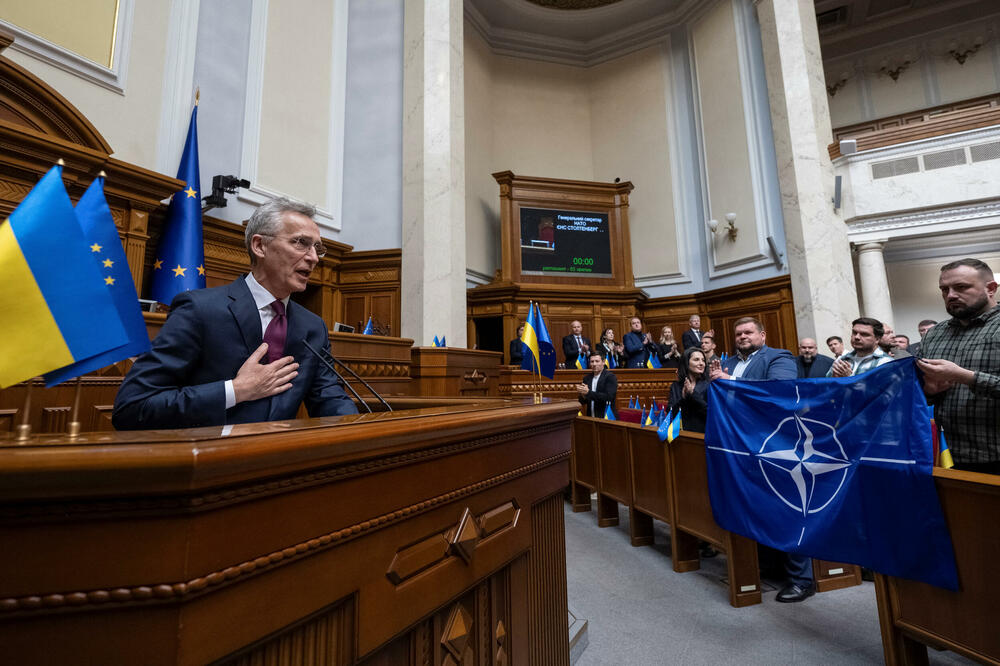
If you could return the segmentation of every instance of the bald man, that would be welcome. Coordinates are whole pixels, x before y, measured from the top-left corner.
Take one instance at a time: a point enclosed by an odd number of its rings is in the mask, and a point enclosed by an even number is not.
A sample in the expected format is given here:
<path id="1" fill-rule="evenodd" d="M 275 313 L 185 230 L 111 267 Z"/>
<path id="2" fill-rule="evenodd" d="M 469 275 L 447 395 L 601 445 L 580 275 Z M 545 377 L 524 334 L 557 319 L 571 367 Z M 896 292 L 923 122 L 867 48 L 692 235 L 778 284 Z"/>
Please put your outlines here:
<path id="1" fill-rule="evenodd" d="M 797 375 L 798 378 L 820 378 L 825 377 L 827 372 L 831 367 L 834 359 L 824 355 L 819 354 L 816 340 L 812 338 L 804 338 L 799 341 L 798 353 L 800 354 L 796 357 Z"/>

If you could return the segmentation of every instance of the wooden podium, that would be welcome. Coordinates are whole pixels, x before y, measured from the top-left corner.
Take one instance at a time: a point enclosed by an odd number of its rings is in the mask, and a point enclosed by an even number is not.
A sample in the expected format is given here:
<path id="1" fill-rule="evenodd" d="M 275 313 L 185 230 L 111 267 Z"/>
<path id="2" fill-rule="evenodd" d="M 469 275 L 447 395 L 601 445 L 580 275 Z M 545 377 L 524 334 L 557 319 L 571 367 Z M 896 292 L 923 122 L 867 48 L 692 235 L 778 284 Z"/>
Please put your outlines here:
<path id="1" fill-rule="evenodd" d="M 491 400 L 367 415 L 186 430 L 86 434 L 71 442 L 65 436 L 37 437 L 24 447 L 0 438 L 0 639 L 5 663 L 175 664 L 425 664 L 569 664 L 562 492 L 568 481 L 571 425 L 577 402 L 527 403 Z"/>

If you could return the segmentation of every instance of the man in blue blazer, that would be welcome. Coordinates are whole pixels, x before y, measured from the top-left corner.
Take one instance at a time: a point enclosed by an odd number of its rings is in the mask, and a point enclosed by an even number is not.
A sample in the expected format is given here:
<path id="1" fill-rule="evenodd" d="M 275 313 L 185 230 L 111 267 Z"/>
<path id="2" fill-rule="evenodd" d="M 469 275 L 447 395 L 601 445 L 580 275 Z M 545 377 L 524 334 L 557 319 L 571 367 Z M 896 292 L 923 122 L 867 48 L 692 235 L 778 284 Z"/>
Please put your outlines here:
<path id="1" fill-rule="evenodd" d="M 644 333 L 641 319 L 633 316 L 630 321 L 630 331 L 625 334 L 623 338 L 624 351 L 626 356 L 626 368 L 644 368 L 648 359 L 651 354 L 656 354 L 658 350 L 649 333 Z"/>
<path id="2" fill-rule="evenodd" d="M 246 243 L 251 261 L 251 273 L 225 286 L 180 293 L 173 301 L 170 314 L 149 351 L 138 358 L 124 379 L 115 400 L 112 422 L 116 429 L 178 428 L 292 419 L 303 401 L 311 417 L 357 413 L 355 405 L 345 394 L 338 378 L 305 348 L 304 340 L 317 349 L 330 350 L 328 330 L 321 318 L 289 299 L 291 293 L 305 290 L 310 274 L 325 252 L 311 206 L 277 198 L 257 209 L 246 228 Z"/>
<path id="3" fill-rule="evenodd" d="M 766 333 L 760 321 L 752 317 L 742 317 L 735 322 L 735 340 L 738 353 L 721 364 L 717 361 L 712 364 L 711 379 L 766 380 L 793 380 L 797 378 L 798 372 L 795 358 L 788 350 L 768 348 L 765 343 Z M 786 584 L 776 597 L 777 601 L 786 603 L 803 601 L 815 593 L 811 558 L 785 554 Z"/>

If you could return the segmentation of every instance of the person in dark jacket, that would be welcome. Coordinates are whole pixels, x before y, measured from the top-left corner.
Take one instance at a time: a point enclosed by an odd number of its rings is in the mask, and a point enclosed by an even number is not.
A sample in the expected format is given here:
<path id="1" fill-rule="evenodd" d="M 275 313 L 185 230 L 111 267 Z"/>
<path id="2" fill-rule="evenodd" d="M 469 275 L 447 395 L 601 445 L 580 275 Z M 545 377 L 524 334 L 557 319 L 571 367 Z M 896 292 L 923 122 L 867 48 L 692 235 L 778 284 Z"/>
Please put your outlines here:
<path id="1" fill-rule="evenodd" d="M 615 403 L 617 392 L 617 377 L 609 370 L 605 368 L 604 358 L 597 351 L 591 351 L 587 359 L 592 372 L 584 376 L 581 381 L 576 387 L 579 401 L 584 407 L 584 415 L 602 418 L 605 414 L 606 408 L 610 404 L 612 412 L 617 416 L 617 411 Z"/>
<path id="2" fill-rule="evenodd" d="M 708 367 L 703 350 L 694 346 L 684 351 L 678 373 L 678 378 L 671 386 L 670 393 L 669 410 L 674 411 L 679 408 L 681 413 L 682 430 L 704 433 L 707 417 L 707 393 L 710 382 Z"/>
<path id="3" fill-rule="evenodd" d="M 799 341 L 799 354 L 796 358 L 797 373 L 798 378 L 820 378 L 825 377 L 827 372 L 833 364 L 834 359 L 818 353 L 818 348 L 816 340 L 809 338 L 804 338 Z"/>
<path id="4" fill-rule="evenodd" d="M 523 324 L 518 327 L 516 336 L 509 344 L 509 365 L 517 366 L 520 367 L 523 359 L 523 344 L 521 341 L 525 327 Z"/>
<path id="5" fill-rule="evenodd" d="M 661 330 L 661 335 L 657 347 L 658 358 L 662 368 L 676 368 L 679 366 L 681 357 L 680 347 L 674 337 L 670 326 L 663 326 Z"/>

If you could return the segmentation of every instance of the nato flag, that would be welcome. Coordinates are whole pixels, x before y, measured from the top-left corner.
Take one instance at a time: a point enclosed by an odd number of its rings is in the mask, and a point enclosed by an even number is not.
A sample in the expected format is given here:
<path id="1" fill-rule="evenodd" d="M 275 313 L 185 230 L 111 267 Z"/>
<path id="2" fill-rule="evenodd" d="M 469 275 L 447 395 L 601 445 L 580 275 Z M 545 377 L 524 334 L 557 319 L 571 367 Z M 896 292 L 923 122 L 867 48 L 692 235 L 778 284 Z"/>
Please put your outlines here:
<path id="1" fill-rule="evenodd" d="M 905 358 L 852 378 L 771 381 L 716 380 L 711 383 L 705 441 L 711 502 L 717 523 L 726 529 L 782 551 L 835 561 L 855 563 L 888 575 L 917 580 L 953 590 L 958 588 L 953 550 L 932 477 L 932 449 L 923 393 L 916 379 L 913 358 Z"/>
<path id="2" fill-rule="evenodd" d="M 163 232 L 154 261 L 151 295 L 158 302 L 169 304 L 177 294 L 188 290 L 204 288 L 206 284 L 204 262 L 204 253 L 197 137 L 197 105 L 192 112 L 187 136 L 177 176 L 185 185 L 183 189 L 173 195 L 169 205 Z"/>

